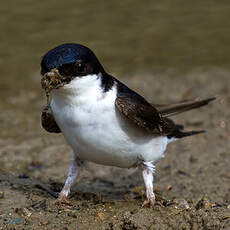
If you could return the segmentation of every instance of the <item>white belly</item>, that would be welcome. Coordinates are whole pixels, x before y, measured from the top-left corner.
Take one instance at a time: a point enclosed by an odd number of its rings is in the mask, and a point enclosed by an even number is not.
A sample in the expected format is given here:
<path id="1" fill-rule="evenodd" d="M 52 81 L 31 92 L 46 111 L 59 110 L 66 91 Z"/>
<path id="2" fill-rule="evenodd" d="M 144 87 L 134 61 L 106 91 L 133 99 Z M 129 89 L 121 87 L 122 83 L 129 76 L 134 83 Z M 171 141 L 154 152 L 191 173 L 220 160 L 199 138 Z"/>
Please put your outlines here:
<path id="1" fill-rule="evenodd" d="M 91 161 L 99 164 L 110 165 L 130 168 L 140 161 L 144 161 L 146 162 L 159 160 L 163 155 L 167 145 L 168 141 L 167 137 L 154 137 L 143 130 L 137 127 L 128 120 L 118 111 L 117 111 L 115 106 L 116 90 L 114 89 L 108 92 L 102 97 L 94 98 L 90 99 L 90 94 L 87 98 L 75 96 L 62 103 L 59 96 L 57 98 L 54 94 L 51 106 L 56 121 L 61 129 L 64 136 L 80 159 Z"/>

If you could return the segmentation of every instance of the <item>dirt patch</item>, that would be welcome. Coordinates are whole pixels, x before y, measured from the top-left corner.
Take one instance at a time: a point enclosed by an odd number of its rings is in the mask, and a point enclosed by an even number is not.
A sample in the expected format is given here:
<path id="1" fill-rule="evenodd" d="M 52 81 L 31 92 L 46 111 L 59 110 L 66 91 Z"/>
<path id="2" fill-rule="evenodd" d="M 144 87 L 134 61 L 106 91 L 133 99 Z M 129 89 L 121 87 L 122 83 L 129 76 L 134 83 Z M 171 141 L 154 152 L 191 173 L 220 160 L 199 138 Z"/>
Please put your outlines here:
<path id="1" fill-rule="evenodd" d="M 75 191 L 70 195 L 71 206 L 57 204 L 52 197 L 53 193 L 60 191 L 61 184 L 51 182 L 46 184 L 40 182 L 34 179 L 24 178 L 18 178 L 14 176 L 1 173 L 1 188 L 5 194 L 1 199 L 1 213 L 2 229 L 105 229 L 224 229 L 229 227 L 230 212 L 225 203 L 216 203 L 205 197 L 199 200 L 179 198 L 171 199 L 163 198 L 161 192 L 157 190 L 157 199 L 158 205 L 152 208 L 140 208 L 144 197 L 144 187 L 117 188 L 111 182 L 101 180 L 85 181 L 79 185 L 79 189 L 90 182 L 91 191 L 84 189 L 85 191 Z M 93 190 L 100 185 L 110 189 L 109 196 L 106 192 L 96 193 L 97 189 Z"/>
<path id="2" fill-rule="evenodd" d="M 152 102 L 170 102 L 202 96 L 202 97 L 219 95 L 218 99 L 207 107 L 175 117 L 175 122 L 184 124 L 187 130 L 207 129 L 207 133 L 183 139 L 169 146 L 165 158 L 158 163 L 156 168 L 154 189 L 156 193 L 158 204 L 152 208 L 141 208 L 145 193 L 141 175 L 137 170 L 127 170 L 111 167 L 106 167 L 89 163 L 74 186 L 70 196 L 71 206 L 56 204 L 55 199 L 63 184 L 72 156 L 71 150 L 60 134 L 49 134 L 42 130 L 40 124 L 40 113 L 45 102 L 45 98 L 41 98 L 39 92 L 33 91 L 33 99 L 27 99 L 30 92 L 26 93 L 22 92 L 21 97 L 27 98 L 18 102 L 21 107 L 8 105 L 19 96 L 11 96 L 11 102 L 7 101 L 3 106 L 5 110 L 0 116 L 3 122 L 1 125 L 2 135 L 0 142 L 1 169 L 0 174 L 0 229 L 158 229 L 230 229 L 230 178 L 229 173 L 230 157 L 230 128 L 229 124 L 230 112 L 229 108 L 230 102 L 229 92 L 230 88 L 230 79 L 227 72 L 216 70 L 211 72 L 197 72 L 188 74 L 182 78 L 164 74 L 153 76 L 144 76 L 140 79 L 135 77 L 123 80 L 133 88 L 145 95 Z M 18 129 L 11 129 L 12 122 L 17 125 Z M 180 88 L 175 82 L 180 82 Z M 31 100 L 37 102 L 31 104 Z"/>

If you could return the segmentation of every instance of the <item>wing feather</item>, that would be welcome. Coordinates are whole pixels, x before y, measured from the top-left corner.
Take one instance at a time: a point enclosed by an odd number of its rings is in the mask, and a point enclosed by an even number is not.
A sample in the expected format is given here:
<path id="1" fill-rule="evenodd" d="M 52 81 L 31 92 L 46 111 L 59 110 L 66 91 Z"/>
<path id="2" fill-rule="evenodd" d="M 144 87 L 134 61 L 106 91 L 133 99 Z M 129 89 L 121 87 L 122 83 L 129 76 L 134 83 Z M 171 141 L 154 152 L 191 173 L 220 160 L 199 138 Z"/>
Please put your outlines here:
<path id="1" fill-rule="evenodd" d="M 152 106 L 148 103 L 147 102 L 143 103 L 137 100 L 134 99 L 136 98 L 121 96 L 123 97 L 117 97 L 115 104 L 119 111 L 135 124 L 141 128 L 143 128 L 147 131 L 155 135 L 167 135 L 171 133 L 174 129 L 175 125 L 174 124 L 171 120 L 164 118 L 162 118 L 160 113 Z"/>

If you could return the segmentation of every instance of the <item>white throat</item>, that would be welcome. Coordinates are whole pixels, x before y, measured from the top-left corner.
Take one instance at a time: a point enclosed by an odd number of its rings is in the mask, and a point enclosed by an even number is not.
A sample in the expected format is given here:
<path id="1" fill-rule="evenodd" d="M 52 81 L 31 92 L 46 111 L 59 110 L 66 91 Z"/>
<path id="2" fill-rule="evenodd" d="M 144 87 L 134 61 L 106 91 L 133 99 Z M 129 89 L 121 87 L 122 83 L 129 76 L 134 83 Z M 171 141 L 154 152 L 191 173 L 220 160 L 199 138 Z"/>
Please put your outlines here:
<path id="1" fill-rule="evenodd" d="M 83 76 L 81 77 L 77 77 L 74 79 L 69 83 L 58 89 L 51 91 L 51 95 L 52 97 L 56 102 L 63 103 L 63 106 L 69 104 L 69 105 L 73 103 L 76 105 L 76 103 L 80 104 L 84 102 L 86 98 L 96 101 L 102 97 L 103 95 L 103 90 L 101 87 L 101 72 L 97 75 L 95 74 Z"/>

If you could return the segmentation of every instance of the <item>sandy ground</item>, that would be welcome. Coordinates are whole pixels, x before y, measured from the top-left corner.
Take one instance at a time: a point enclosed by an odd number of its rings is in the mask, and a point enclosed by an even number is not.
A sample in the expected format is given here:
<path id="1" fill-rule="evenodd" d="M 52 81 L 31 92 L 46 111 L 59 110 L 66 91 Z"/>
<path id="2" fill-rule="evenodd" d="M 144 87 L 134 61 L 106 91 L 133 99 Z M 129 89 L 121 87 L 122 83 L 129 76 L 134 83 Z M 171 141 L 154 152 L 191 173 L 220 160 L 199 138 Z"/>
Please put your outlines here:
<path id="1" fill-rule="evenodd" d="M 119 78 L 147 98 L 150 102 L 161 103 L 174 102 L 199 97 L 218 96 L 216 101 L 204 108 L 173 117 L 175 121 L 184 125 L 187 130 L 207 130 L 206 133 L 184 139 L 170 145 L 167 150 L 166 155 L 156 166 L 155 181 L 154 189 L 157 196 L 158 205 L 152 208 L 141 208 L 145 192 L 140 172 L 136 170 L 127 170 L 96 165 L 90 162 L 73 187 L 70 197 L 71 205 L 62 205 L 55 203 L 55 197 L 62 187 L 72 155 L 71 150 L 61 135 L 46 133 L 40 126 L 40 112 L 46 101 L 41 91 L 32 89 L 28 87 L 15 94 L 10 94 L 3 106 L 4 112 L 0 114 L 1 125 L 0 156 L 0 229 L 115 229 L 230 229 L 230 175 L 229 171 L 230 159 L 230 127 L 229 123 L 230 113 L 230 80 L 228 71 L 215 69 L 213 70 L 198 70 L 188 73 L 183 76 L 176 76 L 172 73 L 137 74 L 130 78 Z M 31 82 L 39 88 L 39 78 L 38 73 L 31 77 Z"/>
<path id="2" fill-rule="evenodd" d="M 229 0 L 217 1 L 203 0 L 183 1 L 185 0 L 145 1 L 130 0 L 122 1 L 75 0 L 61 1 L 42 1 L 15 0 L 0 2 L 0 99 L 0 230 L 7 229 L 130 229 L 230 229 L 230 126 L 229 122 L 230 114 L 230 71 L 229 67 L 230 53 L 230 39 Z M 144 198 L 144 187 L 140 172 L 90 164 L 73 187 L 70 199 L 72 206 L 60 205 L 55 204 L 55 197 L 63 185 L 72 156 L 71 150 L 60 135 L 46 133 L 40 126 L 40 114 L 45 104 L 45 98 L 40 86 L 39 65 L 42 55 L 53 47 L 66 42 L 75 42 L 83 44 L 94 50 L 108 72 L 113 74 L 143 95 L 152 103 L 167 103 L 200 97 L 203 98 L 215 95 L 219 98 L 207 107 L 194 111 L 173 117 L 176 122 L 185 125 L 187 130 L 208 130 L 205 134 L 186 138 L 170 145 L 167 150 L 166 155 L 156 166 L 154 191 L 160 204 L 152 208 L 140 208 Z"/>

